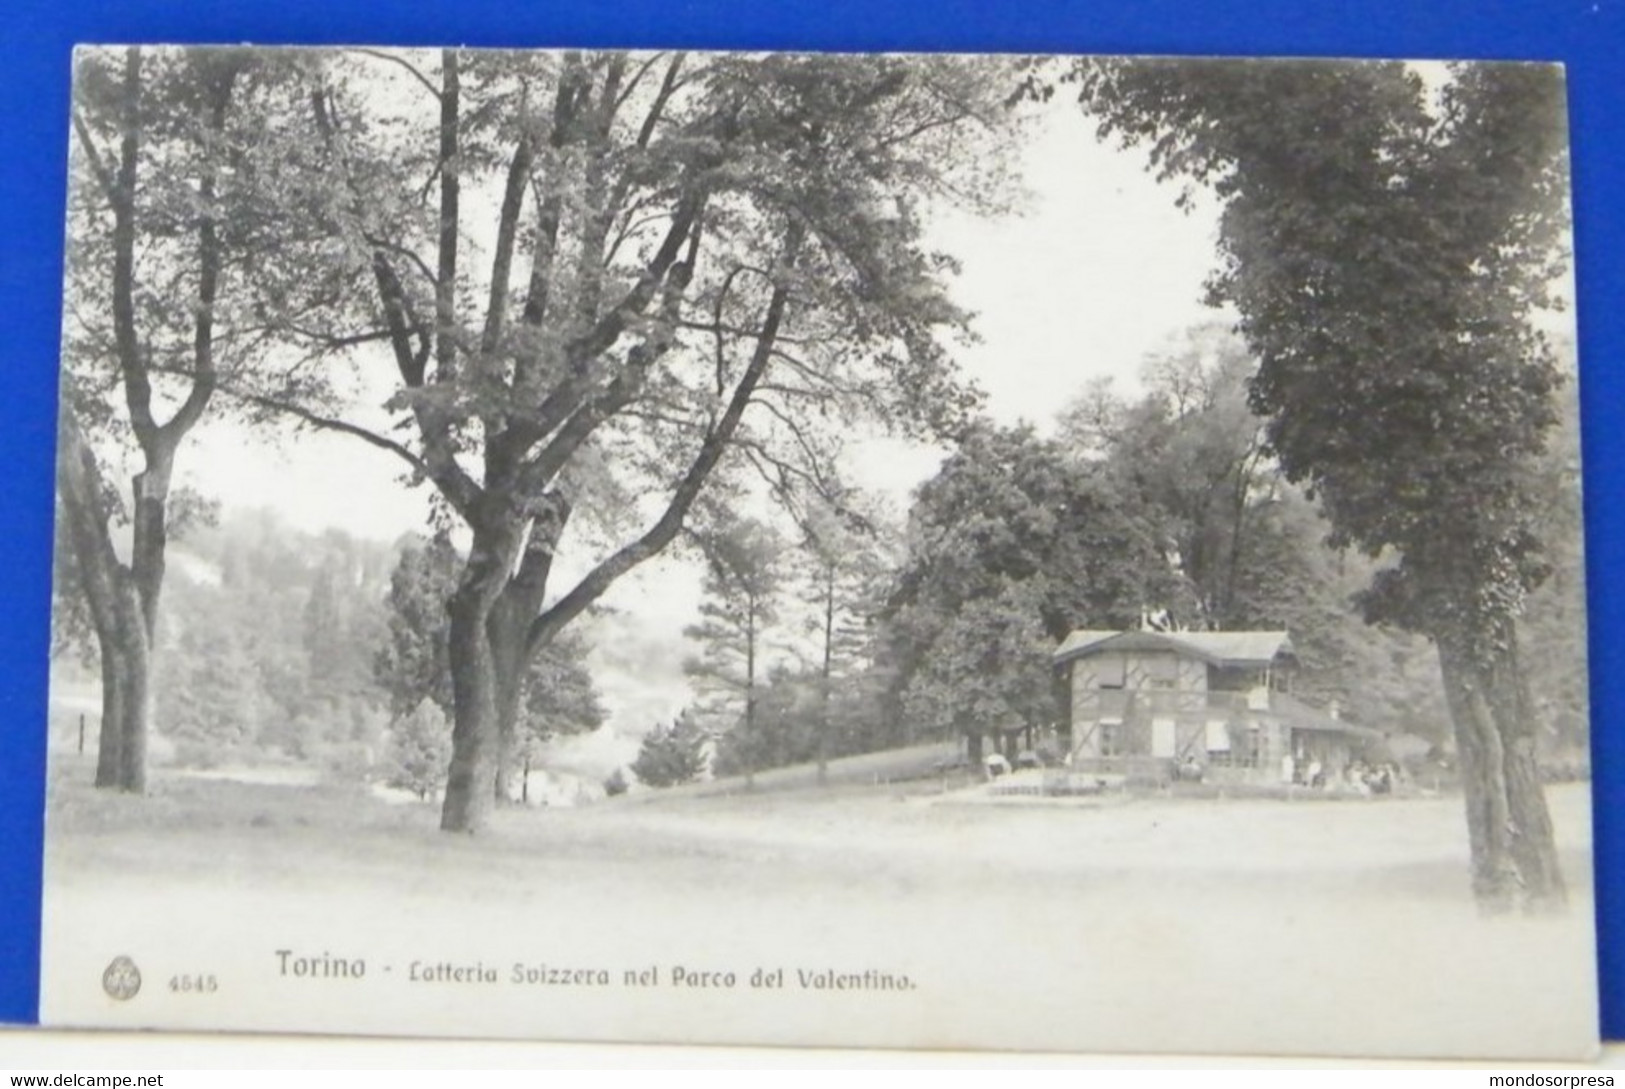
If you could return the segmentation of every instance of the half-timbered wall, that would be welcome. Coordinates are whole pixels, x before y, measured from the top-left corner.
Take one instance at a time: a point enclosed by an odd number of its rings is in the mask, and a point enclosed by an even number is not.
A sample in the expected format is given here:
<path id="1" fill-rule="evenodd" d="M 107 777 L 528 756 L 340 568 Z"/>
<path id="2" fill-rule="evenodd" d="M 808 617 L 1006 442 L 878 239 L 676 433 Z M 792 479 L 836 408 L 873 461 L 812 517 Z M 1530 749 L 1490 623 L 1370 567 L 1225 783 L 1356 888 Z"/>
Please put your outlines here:
<path id="1" fill-rule="evenodd" d="M 1087 656 L 1073 661 L 1071 683 L 1071 718 L 1075 753 L 1088 758 L 1141 755 L 1175 758 L 1190 755 L 1201 759 L 1206 753 L 1206 726 L 1211 710 L 1207 690 L 1207 667 L 1203 662 L 1169 652 L 1126 651 Z"/>

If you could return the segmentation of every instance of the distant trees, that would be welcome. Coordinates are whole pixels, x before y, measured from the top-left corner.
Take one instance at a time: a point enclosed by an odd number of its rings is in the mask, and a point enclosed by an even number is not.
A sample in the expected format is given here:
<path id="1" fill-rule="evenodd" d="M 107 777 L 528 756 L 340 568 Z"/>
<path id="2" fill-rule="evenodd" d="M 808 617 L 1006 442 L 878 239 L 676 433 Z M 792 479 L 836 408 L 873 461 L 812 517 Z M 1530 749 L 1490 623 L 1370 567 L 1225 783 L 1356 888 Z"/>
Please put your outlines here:
<path id="1" fill-rule="evenodd" d="M 685 635 L 700 645 L 700 653 L 684 665 L 703 695 L 699 709 L 716 734 L 738 733 L 729 746 L 749 787 L 758 762 L 757 712 L 766 630 L 777 618 L 784 575 L 784 540 L 766 524 L 754 519 L 734 520 L 700 539 L 707 567 L 699 622 L 685 630 Z"/>
<path id="2" fill-rule="evenodd" d="M 1345 711 L 1369 722 L 1409 729 L 1438 740 L 1444 717 L 1442 687 L 1396 666 L 1422 649 L 1416 638 L 1395 630 L 1370 631 L 1349 604 L 1377 566 L 1357 550 L 1326 545 L 1332 528 L 1302 488 L 1289 482 L 1265 446 L 1265 421 L 1249 405 L 1249 386 L 1258 365 L 1239 336 L 1223 324 L 1211 323 L 1177 333 L 1141 363 L 1141 395 L 1129 399 L 1096 382 L 1065 409 L 1058 420 L 1065 450 L 1154 526 L 1179 584 L 1173 595 L 1156 602 L 1170 623 L 1195 630 L 1287 629 L 1302 667 L 1294 682 L 1300 694 L 1341 702 Z"/>
<path id="3" fill-rule="evenodd" d="M 863 509 L 868 499 L 855 489 L 832 484 L 806 504 L 801 519 L 802 539 L 796 551 L 800 597 L 812 610 L 808 625 L 814 637 L 817 680 L 817 711 L 814 746 L 820 783 L 825 780 L 829 756 L 854 743 L 860 717 L 866 717 L 863 707 L 875 694 L 865 677 L 875 645 L 874 619 L 878 613 L 888 572 L 882 519 Z"/>
<path id="4" fill-rule="evenodd" d="M 382 598 L 389 548 L 334 533 L 306 535 L 264 512 L 232 512 L 216 526 L 197 529 L 176 549 L 178 574 L 172 577 L 158 625 L 153 728 L 174 743 L 176 760 L 189 764 L 291 759 L 359 775 L 380 755 L 388 698 L 375 686 L 369 659 L 383 632 Z"/>
<path id="5" fill-rule="evenodd" d="M 387 638 L 374 657 L 374 674 L 388 694 L 392 715 L 410 714 L 424 699 L 432 700 L 449 715 L 452 705 L 447 641 L 449 625 L 445 606 L 455 588 L 459 558 L 448 536 L 441 532 L 426 540 L 415 537 L 405 540 L 391 577 L 387 602 Z"/>
<path id="6" fill-rule="evenodd" d="M 1181 624 L 1196 629 L 1237 628 L 1237 597 L 1251 589 L 1237 585 L 1250 535 L 1249 517 L 1256 503 L 1277 489 L 1278 471 L 1264 454 L 1263 422 L 1248 405 L 1248 383 L 1257 366 L 1242 341 L 1220 323 L 1211 323 L 1179 331 L 1140 364 L 1144 395 L 1129 402 L 1097 388 L 1072 403 L 1059 421 L 1066 449 L 1101 474 L 1104 485 L 1155 523 L 1154 532 L 1170 546 L 1170 558 L 1183 584 L 1178 595 L 1157 602 Z"/>

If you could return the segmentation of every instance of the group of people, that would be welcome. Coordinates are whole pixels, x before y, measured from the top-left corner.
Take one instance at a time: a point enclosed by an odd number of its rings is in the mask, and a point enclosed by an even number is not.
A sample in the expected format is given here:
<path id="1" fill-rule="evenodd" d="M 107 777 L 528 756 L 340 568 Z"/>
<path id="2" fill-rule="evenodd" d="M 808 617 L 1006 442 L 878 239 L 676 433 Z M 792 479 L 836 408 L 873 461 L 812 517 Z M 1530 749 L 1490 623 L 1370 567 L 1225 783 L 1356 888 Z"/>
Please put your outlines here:
<path id="1" fill-rule="evenodd" d="M 1340 775 L 1328 772 L 1318 757 L 1288 754 L 1282 759 L 1282 782 L 1318 789 L 1346 789 L 1364 795 L 1390 794 L 1399 776 L 1398 768 L 1391 763 L 1373 765 L 1357 759 L 1349 762 Z"/>

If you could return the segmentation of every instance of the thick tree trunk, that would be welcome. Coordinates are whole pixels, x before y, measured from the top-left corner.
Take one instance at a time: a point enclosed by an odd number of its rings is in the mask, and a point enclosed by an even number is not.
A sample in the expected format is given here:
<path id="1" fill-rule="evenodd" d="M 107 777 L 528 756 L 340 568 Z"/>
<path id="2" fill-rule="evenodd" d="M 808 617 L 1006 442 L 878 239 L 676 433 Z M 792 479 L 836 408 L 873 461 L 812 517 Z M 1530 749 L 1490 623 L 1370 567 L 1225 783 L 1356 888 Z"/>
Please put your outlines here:
<path id="1" fill-rule="evenodd" d="M 547 509 L 533 520 L 517 573 L 504 584 L 493 605 L 486 626 L 491 644 L 495 674 L 499 747 L 493 794 L 500 805 L 516 797 L 513 780 L 518 763 L 521 717 L 527 690 L 527 675 L 532 662 L 546 643 L 531 644 L 529 637 L 530 626 L 538 614 L 543 600 L 557 543 L 571 510 L 562 498 L 552 497 Z"/>
<path id="2" fill-rule="evenodd" d="M 142 794 L 145 790 L 151 703 L 151 645 L 144 626 L 132 615 L 120 652 L 125 666 L 120 682 L 120 708 L 123 722 L 118 787 L 130 793 Z M 135 603 L 133 593 L 129 604 L 134 612 Z"/>
<path id="3" fill-rule="evenodd" d="M 71 412 L 65 406 L 60 416 L 59 493 L 83 593 L 92 616 L 99 643 L 103 691 L 103 712 L 96 778 L 97 787 L 138 792 L 144 791 L 147 720 L 149 706 L 150 630 L 142 614 L 140 596 L 131 571 L 120 562 L 114 549 L 103 499 L 107 489 L 98 466 Z"/>
<path id="4" fill-rule="evenodd" d="M 1567 899 L 1536 761 L 1531 702 L 1519 667 L 1516 636 L 1509 621 L 1492 637 L 1469 641 L 1452 635 L 1437 639 L 1443 681 L 1455 732 L 1467 816 L 1474 896 L 1485 913 L 1503 913 L 1520 906 L 1534 911 L 1561 907 Z M 1469 646 L 1482 648 L 1475 655 Z"/>
<path id="5" fill-rule="evenodd" d="M 117 788 L 123 761 L 122 756 L 124 729 L 123 700 L 124 687 L 123 678 L 124 667 L 111 634 L 98 629 L 102 707 L 95 784 L 98 788 Z"/>
<path id="6" fill-rule="evenodd" d="M 115 569 L 107 581 L 113 583 L 112 623 L 97 624 L 102 692 L 102 710 L 95 786 L 144 793 L 151 698 L 151 643 L 141 618 L 138 599 L 125 570 Z"/>
<path id="7" fill-rule="evenodd" d="M 496 674 L 489 638 L 485 630 L 485 609 L 476 597 L 460 590 L 451 603 L 449 654 L 454 696 L 453 752 L 449 766 L 441 819 L 441 830 L 474 833 L 484 827 L 493 804 L 495 773 L 501 741 L 497 707 Z"/>
<path id="8" fill-rule="evenodd" d="M 500 759 L 501 736 L 496 662 L 488 625 L 495 598 L 505 574 L 499 551 L 491 548 L 490 535 L 477 532 L 461 582 L 449 605 L 449 663 L 453 686 L 454 716 L 452 746 L 440 826 L 445 831 L 476 833 L 486 824 L 494 800 L 496 768 Z"/>
<path id="9" fill-rule="evenodd" d="M 519 746 L 518 741 L 518 720 L 519 694 L 517 690 L 517 680 L 510 671 L 499 666 L 496 670 L 497 757 L 493 781 L 493 800 L 499 806 L 511 803 L 523 792 L 523 779 L 518 777 Z"/>
<path id="10" fill-rule="evenodd" d="M 515 799 L 515 774 L 518 755 L 520 705 L 523 697 L 523 682 L 528 660 L 524 644 L 528 619 L 518 614 L 511 599 L 513 584 L 509 583 L 497 600 L 485 625 L 490 645 L 494 687 L 497 746 L 493 783 L 493 799 L 498 806 L 505 805 Z"/>

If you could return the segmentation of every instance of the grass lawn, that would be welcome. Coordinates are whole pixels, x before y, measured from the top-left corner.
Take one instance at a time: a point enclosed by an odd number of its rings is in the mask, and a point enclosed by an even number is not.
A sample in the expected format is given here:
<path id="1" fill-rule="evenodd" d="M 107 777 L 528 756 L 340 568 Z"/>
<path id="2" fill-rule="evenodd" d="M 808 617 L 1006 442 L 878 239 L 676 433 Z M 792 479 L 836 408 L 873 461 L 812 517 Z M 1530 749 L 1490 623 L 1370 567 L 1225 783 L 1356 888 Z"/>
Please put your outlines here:
<path id="1" fill-rule="evenodd" d="M 73 1023 L 660 1041 L 1335 1054 L 1555 1056 L 1583 1054 L 1595 1039 L 1587 787 L 1570 784 L 1550 791 L 1575 907 L 1561 919 L 1479 920 L 1467 894 L 1465 828 L 1459 798 L 1373 799 L 1328 803 L 1119 796 L 1065 805 L 975 805 L 937 781 L 878 782 L 897 770 L 841 766 L 822 789 L 804 772 L 764 775 L 748 795 L 725 784 L 622 798 L 578 809 L 506 810 L 477 838 L 440 835 L 434 805 L 387 805 L 355 789 L 244 784 L 160 774 L 148 799 L 101 795 L 77 775 L 52 781 L 47 857 L 46 1018 Z M 801 987 L 750 989 L 754 970 L 886 974 L 907 988 L 834 994 Z M 279 975 L 279 950 L 366 960 L 366 980 L 336 984 Z M 100 969 L 119 952 L 151 965 L 152 995 L 121 1005 L 100 995 Z M 510 985 L 514 965 L 592 969 L 613 982 L 586 989 Z M 476 986 L 410 982 L 416 966 L 443 962 L 491 968 L 501 982 Z M 204 1000 L 165 992 L 156 981 L 178 971 L 214 973 L 222 991 Z M 733 972 L 735 986 L 704 990 L 673 985 L 676 969 Z M 628 980 L 652 969 L 660 985 L 634 987 Z"/>

